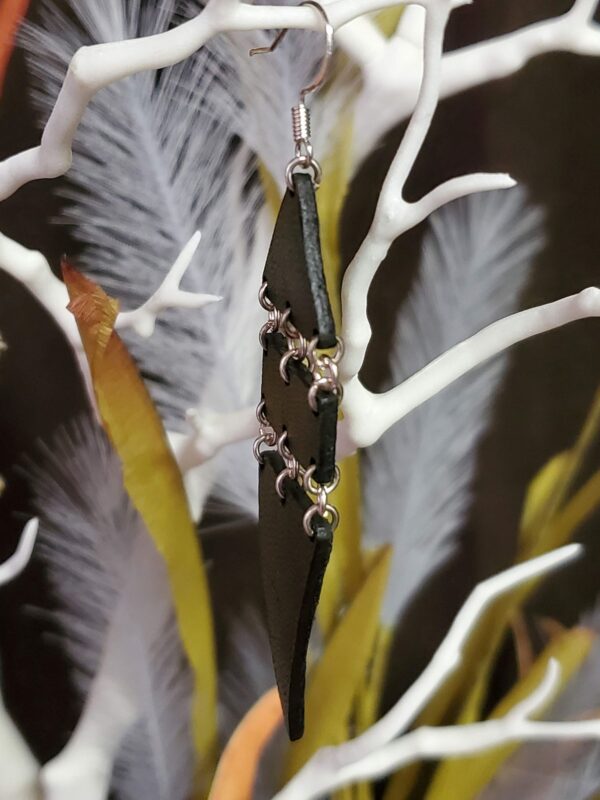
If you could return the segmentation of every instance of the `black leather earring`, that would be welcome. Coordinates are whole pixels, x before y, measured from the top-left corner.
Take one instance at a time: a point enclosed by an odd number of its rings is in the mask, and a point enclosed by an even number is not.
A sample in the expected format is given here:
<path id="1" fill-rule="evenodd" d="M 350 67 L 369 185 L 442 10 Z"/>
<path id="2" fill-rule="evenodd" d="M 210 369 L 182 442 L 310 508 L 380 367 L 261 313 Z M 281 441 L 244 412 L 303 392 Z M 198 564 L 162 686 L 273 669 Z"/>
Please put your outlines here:
<path id="1" fill-rule="evenodd" d="M 300 103 L 291 110 L 296 151 L 286 170 L 287 190 L 280 209 L 267 258 L 259 300 L 269 316 L 259 335 L 263 349 L 262 399 L 257 411 L 260 431 L 253 448 L 259 464 L 259 519 L 261 563 L 268 628 L 275 674 L 290 740 L 301 738 L 304 730 L 304 697 L 307 654 L 312 626 L 333 542 L 333 532 L 338 522 L 337 511 L 328 500 L 340 477 L 335 461 L 337 419 L 341 388 L 338 377 L 338 364 L 343 349 L 336 332 L 324 278 L 315 192 L 321 177 L 321 169 L 311 150 L 309 113 L 304 103 L 305 96 L 323 83 L 333 48 L 333 31 L 323 7 L 310 0 L 302 4 L 316 7 L 325 22 L 328 49 L 319 73 L 313 84 L 302 91 Z M 270 47 L 256 49 L 250 53 L 271 52 L 286 34 L 283 30 Z"/>

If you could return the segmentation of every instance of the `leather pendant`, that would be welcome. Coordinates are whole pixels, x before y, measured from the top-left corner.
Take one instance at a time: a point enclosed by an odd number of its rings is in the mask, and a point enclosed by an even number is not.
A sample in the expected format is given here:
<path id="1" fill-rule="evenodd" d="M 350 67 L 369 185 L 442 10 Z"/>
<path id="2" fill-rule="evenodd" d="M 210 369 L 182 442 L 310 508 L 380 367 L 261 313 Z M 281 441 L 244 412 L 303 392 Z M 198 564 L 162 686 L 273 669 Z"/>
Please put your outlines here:
<path id="1" fill-rule="evenodd" d="M 324 279 L 314 187 L 307 174 L 293 174 L 294 192 L 287 191 L 280 209 L 266 263 L 261 301 L 270 314 L 261 336 L 264 348 L 260 436 L 255 451 L 260 461 L 259 516 L 261 563 L 268 626 L 274 669 L 290 740 L 301 738 L 304 728 L 304 696 L 306 663 L 310 634 L 332 545 L 334 509 L 326 503 L 325 485 L 331 486 L 336 474 L 335 453 L 339 393 L 334 385 L 320 379 L 322 363 L 315 348 L 333 348 L 338 343 Z M 259 453 L 263 442 L 278 449 Z M 308 493 L 321 496 L 321 506 Z"/>
<path id="2" fill-rule="evenodd" d="M 304 700 L 306 661 L 310 634 L 326 568 L 331 552 L 333 535 L 330 525 L 319 516 L 313 518 L 313 537 L 308 537 L 303 528 L 303 514 L 312 503 L 297 482 L 288 478 L 284 481 L 285 499 L 281 500 L 275 489 L 275 479 L 284 467 L 281 457 L 276 452 L 266 452 L 260 469 L 259 490 L 260 514 L 260 551 L 267 620 L 274 669 L 289 738 L 293 741 L 302 737 L 304 730 Z"/>

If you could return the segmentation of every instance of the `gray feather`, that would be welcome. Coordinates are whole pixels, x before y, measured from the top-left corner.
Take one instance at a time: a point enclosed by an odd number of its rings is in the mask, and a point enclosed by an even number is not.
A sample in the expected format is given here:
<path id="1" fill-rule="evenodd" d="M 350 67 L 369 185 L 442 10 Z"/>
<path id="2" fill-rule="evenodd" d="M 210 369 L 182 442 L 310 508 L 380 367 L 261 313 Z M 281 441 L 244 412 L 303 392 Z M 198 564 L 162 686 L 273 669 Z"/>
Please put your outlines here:
<path id="1" fill-rule="evenodd" d="M 366 452 L 364 461 L 366 537 L 372 543 L 391 542 L 394 546 L 393 565 L 383 612 L 386 623 L 394 624 L 417 590 L 453 551 L 457 534 L 469 507 L 477 444 L 488 423 L 490 407 L 507 364 L 507 357 L 498 358 L 458 381 L 394 426 L 380 441 Z M 423 256 L 418 281 L 400 312 L 391 357 L 391 386 L 401 382 L 446 350 L 501 317 L 515 310 L 532 262 L 543 243 L 540 212 L 526 203 L 522 189 L 509 190 L 461 199 L 433 215 L 424 241 Z"/>
<path id="2" fill-rule="evenodd" d="M 172 262 L 197 228 L 203 236 L 197 256 L 183 283 L 183 288 L 225 296 L 225 302 L 202 310 L 177 310 L 164 313 L 150 342 L 139 339 L 135 333 L 126 333 L 126 341 L 150 382 L 152 392 L 169 427 L 180 428 L 185 410 L 200 400 L 214 365 L 219 362 L 220 331 L 236 277 L 235 270 L 245 267 L 233 258 L 238 239 L 249 237 L 248 225 L 256 209 L 256 192 L 245 185 L 246 174 L 232 175 L 234 101 L 219 78 L 220 65 L 206 48 L 181 64 L 158 73 L 143 73 L 101 90 L 86 112 L 74 144 L 74 164 L 68 175 L 69 189 L 63 192 L 68 202 L 61 220 L 73 226 L 74 235 L 85 245 L 80 265 L 128 308 L 138 307 L 157 289 Z M 35 97 L 44 117 L 50 112 L 72 54 L 84 44 L 123 39 L 165 31 L 175 18 L 175 2 L 148 3 L 115 1 L 79 0 L 69 3 L 70 17 L 50 0 L 42 0 L 40 28 L 29 27 L 25 36 L 30 64 L 38 86 Z M 234 219 L 230 198 L 234 188 L 245 200 L 236 207 L 241 219 Z M 210 109 L 218 104 L 218 119 Z"/>
<path id="3" fill-rule="evenodd" d="M 52 442 L 41 447 L 37 463 L 30 467 L 31 482 L 40 519 L 40 549 L 61 610 L 57 614 L 67 652 L 71 659 L 82 695 L 86 696 L 99 669 L 110 663 L 114 674 L 138 686 L 144 718 L 126 738 L 115 768 L 114 785 L 121 800 L 186 800 L 195 768 L 190 729 L 192 683 L 175 622 L 166 569 L 143 523 L 125 491 L 120 462 L 99 426 L 86 416 L 63 431 Z"/>

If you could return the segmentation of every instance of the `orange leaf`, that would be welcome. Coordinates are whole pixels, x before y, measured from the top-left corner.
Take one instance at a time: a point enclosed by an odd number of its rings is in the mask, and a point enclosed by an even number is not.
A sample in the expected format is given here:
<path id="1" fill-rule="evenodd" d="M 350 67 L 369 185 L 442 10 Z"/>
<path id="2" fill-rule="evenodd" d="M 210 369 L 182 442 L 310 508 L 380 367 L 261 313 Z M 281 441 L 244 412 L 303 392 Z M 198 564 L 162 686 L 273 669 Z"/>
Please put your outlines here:
<path id="1" fill-rule="evenodd" d="M 210 600 L 196 528 L 191 518 L 181 474 L 168 443 L 162 423 L 133 360 L 114 328 L 118 312 L 118 303 L 106 295 L 101 288 L 64 263 L 63 274 L 70 298 L 69 308 L 75 317 L 90 369 L 99 412 L 110 439 L 122 462 L 125 486 L 166 564 L 182 643 L 194 674 L 196 688 L 193 713 L 195 744 L 202 761 L 205 780 L 211 775 L 216 748 L 216 671 Z"/>
<path id="2" fill-rule="evenodd" d="M 1 0 L 0 5 L 0 90 L 4 82 L 7 68 L 13 49 L 15 35 L 20 23 L 26 12 L 29 4 L 29 0 Z"/>
<path id="3" fill-rule="evenodd" d="M 284 722 L 277 688 L 273 687 L 263 695 L 248 712 L 238 726 L 224 751 L 219 763 L 208 800 L 251 800 L 260 761 L 265 748 L 278 726 Z"/>

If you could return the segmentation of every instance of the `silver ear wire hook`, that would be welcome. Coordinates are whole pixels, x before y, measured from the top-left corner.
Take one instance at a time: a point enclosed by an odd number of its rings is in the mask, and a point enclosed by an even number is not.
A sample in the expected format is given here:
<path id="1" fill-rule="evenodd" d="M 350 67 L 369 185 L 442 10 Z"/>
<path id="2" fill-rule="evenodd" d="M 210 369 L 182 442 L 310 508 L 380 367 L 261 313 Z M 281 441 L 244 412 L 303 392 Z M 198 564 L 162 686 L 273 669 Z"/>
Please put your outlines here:
<path id="1" fill-rule="evenodd" d="M 327 77 L 333 53 L 333 43 L 334 31 L 324 7 L 315 0 L 305 0 L 299 4 L 311 6 L 317 10 L 324 22 L 324 29 L 326 37 L 326 50 L 318 72 L 312 83 L 300 90 L 300 102 L 292 108 L 292 128 L 295 145 L 295 156 L 288 164 L 286 168 L 286 184 L 293 193 L 294 187 L 292 177 L 296 167 L 311 170 L 314 187 L 319 188 L 323 170 L 314 155 L 311 140 L 311 131 L 310 112 L 305 103 L 306 96 L 315 92 L 323 85 Z M 277 35 L 271 44 L 267 46 L 252 48 L 249 52 L 250 56 L 274 52 L 287 33 L 287 29 L 283 29 Z"/>

